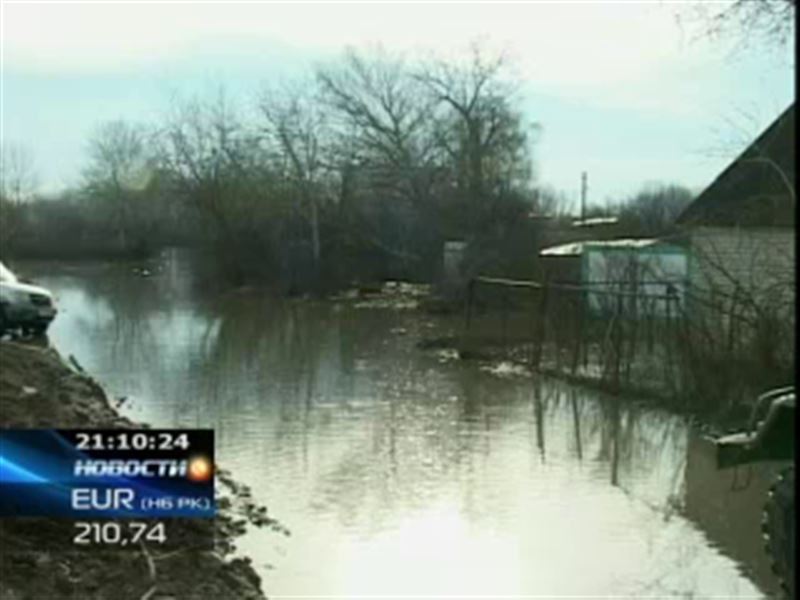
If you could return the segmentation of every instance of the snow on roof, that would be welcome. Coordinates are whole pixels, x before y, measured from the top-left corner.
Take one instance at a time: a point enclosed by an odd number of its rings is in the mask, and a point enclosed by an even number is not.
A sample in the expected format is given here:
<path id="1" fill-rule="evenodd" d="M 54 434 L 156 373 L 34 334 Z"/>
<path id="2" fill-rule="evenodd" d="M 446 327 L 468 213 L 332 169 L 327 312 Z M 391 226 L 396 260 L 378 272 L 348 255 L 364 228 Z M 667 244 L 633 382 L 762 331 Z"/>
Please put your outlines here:
<path id="1" fill-rule="evenodd" d="M 575 220 L 571 223 L 575 227 L 583 227 L 603 225 L 618 224 L 618 217 L 594 217 L 592 218 L 588 218 Z"/>
<path id="2" fill-rule="evenodd" d="M 540 256 L 579 256 L 582 252 L 583 243 L 578 242 L 576 243 L 571 243 L 563 244 L 542 249 L 540 252 Z"/>
<path id="3" fill-rule="evenodd" d="M 651 238 L 625 238 L 627 239 L 603 240 L 588 240 L 563 244 L 545 248 L 540 251 L 540 256 L 580 256 L 586 247 L 598 247 L 625 248 L 638 249 L 658 244 L 659 240 Z"/>

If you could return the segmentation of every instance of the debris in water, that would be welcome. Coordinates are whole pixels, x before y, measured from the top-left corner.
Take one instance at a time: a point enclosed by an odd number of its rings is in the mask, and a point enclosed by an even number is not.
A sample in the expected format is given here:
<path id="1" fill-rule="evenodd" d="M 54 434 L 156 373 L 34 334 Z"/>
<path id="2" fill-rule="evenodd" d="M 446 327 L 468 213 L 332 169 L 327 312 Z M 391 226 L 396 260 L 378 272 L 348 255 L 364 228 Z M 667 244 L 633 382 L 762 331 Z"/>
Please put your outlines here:
<path id="1" fill-rule="evenodd" d="M 459 359 L 459 353 L 457 350 L 450 348 L 446 348 L 444 349 L 438 350 L 436 354 L 440 362 L 448 362 Z"/>
<path id="2" fill-rule="evenodd" d="M 484 371 L 500 377 L 523 376 L 530 376 L 530 370 L 522 365 L 512 363 L 507 361 L 504 361 L 494 365 L 486 366 L 480 368 Z"/>

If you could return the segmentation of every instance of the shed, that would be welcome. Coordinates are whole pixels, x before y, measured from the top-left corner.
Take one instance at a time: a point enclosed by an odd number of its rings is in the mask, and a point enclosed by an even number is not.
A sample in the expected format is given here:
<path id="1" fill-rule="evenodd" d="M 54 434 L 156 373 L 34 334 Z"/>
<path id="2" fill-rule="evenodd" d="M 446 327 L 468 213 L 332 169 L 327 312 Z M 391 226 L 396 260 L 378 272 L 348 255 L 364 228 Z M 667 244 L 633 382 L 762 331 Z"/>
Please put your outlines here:
<path id="1" fill-rule="evenodd" d="M 672 295 L 678 302 L 682 302 L 685 294 L 688 275 L 688 255 L 683 247 L 652 238 L 627 238 L 614 240 L 591 240 L 575 242 L 548 247 L 540 251 L 545 275 L 550 283 L 577 285 L 587 290 L 587 302 L 591 312 L 606 312 L 613 297 L 609 292 L 621 292 L 639 299 L 639 304 L 627 302 L 628 309 L 651 313 L 664 314 L 667 310 L 665 296 Z"/>

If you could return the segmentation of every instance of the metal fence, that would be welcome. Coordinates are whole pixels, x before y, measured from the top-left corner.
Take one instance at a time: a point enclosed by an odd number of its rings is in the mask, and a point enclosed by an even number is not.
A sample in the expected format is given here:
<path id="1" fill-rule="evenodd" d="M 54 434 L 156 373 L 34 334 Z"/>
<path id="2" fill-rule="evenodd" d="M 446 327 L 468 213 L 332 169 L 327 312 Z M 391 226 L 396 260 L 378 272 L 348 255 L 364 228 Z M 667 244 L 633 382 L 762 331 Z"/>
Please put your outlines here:
<path id="1" fill-rule="evenodd" d="M 612 282 L 594 282 L 583 285 L 477 277 L 468 283 L 465 325 L 466 337 L 521 349 L 521 354 L 534 370 L 554 372 L 598 383 L 612 391 L 651 392 L 688 402 L 700 397 L 710 402 L 723 397 L 733 401 L 745 388 L 771 384 L 770 376 L 754 354 L 752 337 L 757 335 L 757 324 L 748 323 L 704 298 L 682 289 L 680 293 L 666 281 L 662 287 L 665 293 L 651 293 Z"/>

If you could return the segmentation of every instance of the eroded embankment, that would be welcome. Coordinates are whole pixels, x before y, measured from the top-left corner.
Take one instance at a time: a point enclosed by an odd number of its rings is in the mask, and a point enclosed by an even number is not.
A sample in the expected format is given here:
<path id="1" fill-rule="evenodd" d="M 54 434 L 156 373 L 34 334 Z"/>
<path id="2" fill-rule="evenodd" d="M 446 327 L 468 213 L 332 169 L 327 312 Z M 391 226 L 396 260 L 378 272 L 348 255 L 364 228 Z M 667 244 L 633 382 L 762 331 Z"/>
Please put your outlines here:
<path id="1" fill-rule="evenodd" d="M 0 600 L 36 600 L 66 598 L 86 600 L 263 599 L 259 578 L 246 559 L 232 557 L 234 539 L 248 523 L 280 529 L 278 523 L 266 516 L 266 510 L 251 503 L 247 489 L 237 484 L 224 472 L 218 472 L 218 516 L 212 520 L 177 520 L 170 523 L 170 535 L 182 540 L 178 550 L 167 551 L 145 545 L 132 549 L 107 549 L 97 546 L 79 550 L 73 545 L 74 525 L 70 520 L 39 518 L 0 519 Z M 138 425 L 116 413 L 102 387 L 77 367 L 72 369 L 54 350 L 0 340 L 0 428 L 130 428 Z M 191 540 L 213 535 L 216 541 L 213 552 L 206 547 L 192 548 Z"/>

